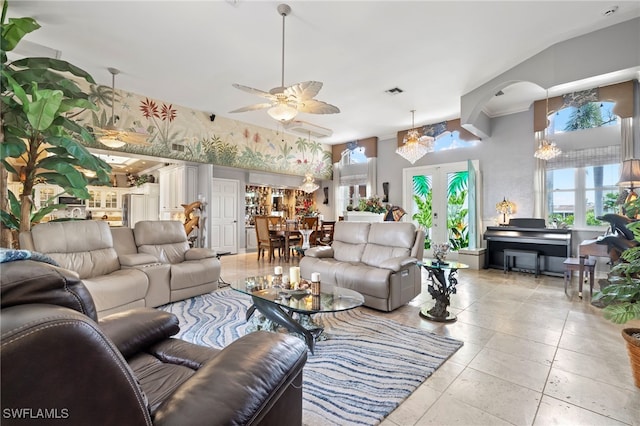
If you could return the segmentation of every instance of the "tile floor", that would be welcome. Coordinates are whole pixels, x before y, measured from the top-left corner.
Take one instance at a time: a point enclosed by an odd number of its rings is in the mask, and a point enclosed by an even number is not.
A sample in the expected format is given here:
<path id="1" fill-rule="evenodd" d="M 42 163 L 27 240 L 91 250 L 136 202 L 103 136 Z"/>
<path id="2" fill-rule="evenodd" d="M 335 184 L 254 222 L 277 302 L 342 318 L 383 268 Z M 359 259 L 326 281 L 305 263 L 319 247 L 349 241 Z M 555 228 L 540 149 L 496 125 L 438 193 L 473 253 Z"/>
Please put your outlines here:
<path id="1" fill-rule="evenodd" d="M 457 322 L 445 324 L 431 322 L 419 316 L 419 308 L 433 304 L 426 288 L 427 276 L 423 273 L 423 292 L 409 304 L 391 313 L 385 313 L 363 308 L 396 321 L 462 340 L 465 345 L 382 422 L 382 426 L 436 425 L 640 425 L 640 389 L 634 386 L 624 339 L 619 335 L 623 326 L 612 324 L 603 318 L 599 309 L 591 306 L 587 289 L 584 300 L 577 297 L 577 275 L 573 279 L 569 297 L 564 295 L 562 278 L 511 272 L 506 275 L 499 270 L 459 270 L 458 293 L 452 296 L 451 311 L 458 316 Z M 285 268 L 297 264 L 297 257 L 287 264 L 278 259 L 274 262 L 257 261 L 255 253 L 222 257 L 222 278 L 228 281 L 271 271 L 278 263 Z M 640 328 L 640 320 L 626 325 Z"/>

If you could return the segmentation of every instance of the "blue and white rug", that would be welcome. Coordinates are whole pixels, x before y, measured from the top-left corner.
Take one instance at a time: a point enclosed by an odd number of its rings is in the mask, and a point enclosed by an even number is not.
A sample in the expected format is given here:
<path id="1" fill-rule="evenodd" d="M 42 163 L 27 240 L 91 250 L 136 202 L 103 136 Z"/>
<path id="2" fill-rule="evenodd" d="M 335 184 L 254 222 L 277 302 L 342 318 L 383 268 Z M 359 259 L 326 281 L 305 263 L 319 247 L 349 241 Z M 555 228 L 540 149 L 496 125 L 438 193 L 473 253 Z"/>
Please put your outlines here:
<path id="1" fill-rule="evenodd" d="M 437 335 L 354 309 L 346 312 L 316 315 L 313 319 L 320 319 L 330 339 L 316 343 L 315 355 L 309 355 L 303 374 L 303 424 L 308 425 L 375 425 L 391 412 L 454 353 L 464 344 L 460 341 Z M 219 348 L 223 347 L 246 333 L 245 313 L 251 303 L 249 297 L 228 289 L 218 291 L 171 304 L 159 308 L 176 314 L 180 321 L 181 330 L 176 337 L 198 344 Z"/>

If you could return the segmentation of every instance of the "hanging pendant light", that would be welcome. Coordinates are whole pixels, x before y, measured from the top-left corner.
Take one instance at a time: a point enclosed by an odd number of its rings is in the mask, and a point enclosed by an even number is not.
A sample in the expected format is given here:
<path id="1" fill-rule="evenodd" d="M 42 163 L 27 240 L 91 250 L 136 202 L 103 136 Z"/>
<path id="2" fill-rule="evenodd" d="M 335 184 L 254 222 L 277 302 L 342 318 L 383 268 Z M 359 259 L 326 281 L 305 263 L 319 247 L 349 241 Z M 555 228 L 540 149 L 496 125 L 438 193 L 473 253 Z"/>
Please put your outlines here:
<path id="1" fill-rule="evenodd" d="M 305 172 L 305 177 L 299 189 L 307 193 L 311 193 L 316 191 L 319 187 L 319 186 L 315 181 L 313 175 L 310 171 Z M 311 134 L 309 131 L 309 136 L 308 140 L 310 144 L 311 141 Z"/>
<path id="2" fill-rule="evenodd" d="M 537 149 L 534 154 L 534 157 L 546 161 L 552 159 L 560 155 L 562 152 L 553 140 L 548 136 L 549 132 L 548 127 L 550 126 L 545 126 L 545 136 L 540 142 Z M 546 98 L 546 105 L 545 124 L 548 119 L 549 113 L 549 102 L 548 91 L 547 89 Z"/>
<path id="3" fill-rule="evenodd" d="M 434 143 L 435 139 L 432 137 L 424 135 L 420 136 L 419 132 L 415 128 L 414 118 L 415 110 L 411 110 L 412 116 L 412 128 L 408 131 L 404 137 L 402 146 L 396 149 L 396 153 L 398 154 L 413 164 L 429 152 L 434 151 Z"/>

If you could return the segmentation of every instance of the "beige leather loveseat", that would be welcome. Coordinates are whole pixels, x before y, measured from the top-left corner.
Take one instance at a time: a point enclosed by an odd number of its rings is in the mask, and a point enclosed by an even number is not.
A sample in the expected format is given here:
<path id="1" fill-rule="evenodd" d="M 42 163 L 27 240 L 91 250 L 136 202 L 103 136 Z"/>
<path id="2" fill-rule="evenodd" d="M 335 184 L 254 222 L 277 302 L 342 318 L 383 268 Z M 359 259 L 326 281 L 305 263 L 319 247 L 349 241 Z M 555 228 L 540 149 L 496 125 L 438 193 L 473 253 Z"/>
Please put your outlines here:
<path id="1" fill-rule="evenodd" d="M 186 235 L 181 223 L 177 221 L 150 221 L 135 231 L 128 228 L 110 228 L 105 221 L 69 221 L 38 224 L 29 232 L 20 233 L 20 248 L 47 254 L 62 267 L 75 272 L 82 279 L 92 296 L 100 317 L 135 307 L 153 307 L 212 291 L 217 288 L 220 274 L 220 263 L 214 250 L 189 248 Z M 142 244 L 135 238 L 140 237 Z"/>
<path id="2" fill-rule="evenodd" d="M 397 222 L 389 222 L 373 223 L 340 221 L 335 224 L 332 246 L 319 246 L 306 250 L 305 255 L 300 261 L 301 276 L 308 279 L 313 272 L 320 272 L 322 285 L 334 285 L 355 290 L 364 295 L 365 306 L 384 311 L 391 311 L 407 303 L 421 292 L 421 271 L 416 262 L 423 257 L 425 234 L 411 223 Z"/>

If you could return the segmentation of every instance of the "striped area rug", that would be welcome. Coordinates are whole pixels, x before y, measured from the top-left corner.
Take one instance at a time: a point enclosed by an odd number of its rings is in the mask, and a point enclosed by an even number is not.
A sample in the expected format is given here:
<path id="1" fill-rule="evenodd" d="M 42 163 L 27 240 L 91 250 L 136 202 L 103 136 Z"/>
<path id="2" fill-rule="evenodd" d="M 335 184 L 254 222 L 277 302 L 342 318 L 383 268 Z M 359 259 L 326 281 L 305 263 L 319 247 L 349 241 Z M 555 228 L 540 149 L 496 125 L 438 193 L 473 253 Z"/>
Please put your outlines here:
<path id="1" fill-rule="evenodd" d="M 375 425 L 391 412 L 458 349 L 464 344 L 460 341 L 440 336 L 355 309 L 347 312 L 317 315 L 313 317 L 323 324 L 330 339 L 316 343 L 315 355 L 310 355 L 304 368 L 303 413 L 304 425 Z M 223 347 L 244 334 L 246 329 L 245 316 L 246 310 L 250 305 L 250 297 L 228 289 L 218 291 L 160 307 L 177 315 L 180 320 L 181 331 L 176 337 L 199 344 L 219 348 Z"/>

